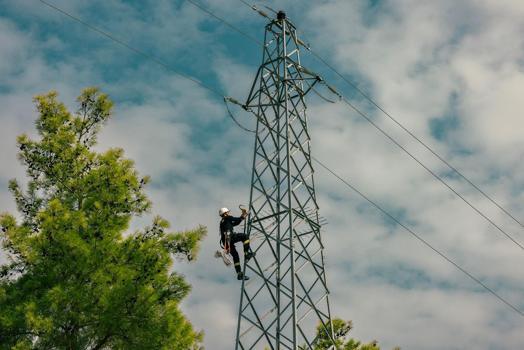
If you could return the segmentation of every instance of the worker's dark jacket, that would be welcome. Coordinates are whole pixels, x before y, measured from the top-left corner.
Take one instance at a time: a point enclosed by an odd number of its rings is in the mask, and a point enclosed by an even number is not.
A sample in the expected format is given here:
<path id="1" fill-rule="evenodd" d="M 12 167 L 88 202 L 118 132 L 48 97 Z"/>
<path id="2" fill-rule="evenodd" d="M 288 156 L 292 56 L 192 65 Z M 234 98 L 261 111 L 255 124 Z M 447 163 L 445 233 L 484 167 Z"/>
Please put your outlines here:
<path id="1" fill-rule="evenodd" d="M 224 244 L 227 235 L 231 235 L 234 233 L 233 228 L 241 223 L 243 219 L 240 217 L 226 216 L 225 215 L 220 222 L 220 229 L 221 243 Z"/>

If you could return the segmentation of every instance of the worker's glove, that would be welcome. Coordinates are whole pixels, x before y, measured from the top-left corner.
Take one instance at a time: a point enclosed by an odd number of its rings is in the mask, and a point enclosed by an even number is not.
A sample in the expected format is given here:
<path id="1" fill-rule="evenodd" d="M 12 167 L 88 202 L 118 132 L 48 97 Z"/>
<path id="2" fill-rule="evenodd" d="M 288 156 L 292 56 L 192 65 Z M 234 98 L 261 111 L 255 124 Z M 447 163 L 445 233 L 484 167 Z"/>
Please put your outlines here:
<path id="1" fill-rule="evenodd" d="M 241 216 L 242 218 L 246 218 L 248 215 L 248 211 L 246 209 L 242 209 L 242 213 Z"/>

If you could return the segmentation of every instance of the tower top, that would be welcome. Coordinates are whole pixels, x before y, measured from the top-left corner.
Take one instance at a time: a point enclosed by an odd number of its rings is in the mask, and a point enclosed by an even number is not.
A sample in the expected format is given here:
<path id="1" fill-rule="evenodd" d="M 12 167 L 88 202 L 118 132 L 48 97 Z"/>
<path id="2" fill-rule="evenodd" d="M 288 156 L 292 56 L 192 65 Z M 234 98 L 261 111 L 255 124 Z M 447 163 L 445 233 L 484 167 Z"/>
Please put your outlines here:
<path id="1" fill-rule="evenodd" d="M 282 20 L 286 19 L 286 13 L 284 11 L 280 10 L 277 14 L 277 18 L 278 20 Z"/>

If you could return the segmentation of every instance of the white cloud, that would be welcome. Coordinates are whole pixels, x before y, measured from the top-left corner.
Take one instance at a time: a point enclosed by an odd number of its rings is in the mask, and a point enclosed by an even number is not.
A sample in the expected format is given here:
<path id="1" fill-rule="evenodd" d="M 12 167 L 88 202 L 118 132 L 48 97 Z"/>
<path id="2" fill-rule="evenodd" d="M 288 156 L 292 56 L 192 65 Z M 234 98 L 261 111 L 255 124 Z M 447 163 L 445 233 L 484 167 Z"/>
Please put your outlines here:
<path id="1" fill-rule="evenodd" d="M 387 1 L 370 10 L 361 2 L 272 2 L 271 7 L 288 9 L 288 13 L 307 34 L 313 46 L 345 73 L 357 74 L 378 102 L 508 208 L 519 218 L 524 218 L 524 186 L 522 101 L 523 81 L 522 3 L 515 1 L 420 2 L 421 1 Z M 56 88 L 69 107 L 82 86 L 97 84 L 121 101 L 103 134 L 99 148 L 123 147 L 127 156 L 135 160 L 139 171 L 154 178 L 148 191 L 154 203 L 153 211 L 169 219 L 175 229 L 190 228 L 201 222 L 210 228 L 197 263 L 176 265 L 193 285 L 193 291 L 182 307 L 196 326 L 205 330 L 207 348 L 230 349 L 234 340 L 239 291 L 233 273 L 212 257 L 217 241 L 217 207 L 232 207 L 247 202 L 253 138 L 243 133 L 227 118 L 220 101 L 199 88 L 146 61 L 136 69 L 132 68 L 116 81 L 106 76 L 108 68 L 131 55 L 107 42 L 82 59 L 72 61 L 64 56 L 48 62 L 41 51 L 45 49 L 63 50 L 68 45 L 56 36 L 39 43 L 37 29 L 29 32 L 4 19 L 0 21 L 0 70 L 10 91 L 0 93 L 1 117 L 0 144 L 1 209 L 14 210 L 10 196 L 4 191 L 8 178 L 23 176 L 23 169 L 16 161 L 16 134 L 33 131 L 34 110 L 30 102 L 32 95 Z M 404 348 L 430 349 L 477 348 L 516 349 L 523 343 L 522 319 L 465 277 L 400 228 L 393 226 L 372 208 L 317 166 L 316 181 L 322 214 L 331 222 L 324 232 L 333 314 L 355 320 L 354 335 L 365 340 L 377 339 L 388 348 L 398 344 Z M 343 176 L 395 213 L 401 213 L 414 229 L 516 305 L 521 304 L 522 281 L 518 267 L 523 253 L 363 120 L 341 104 L 331 105 L 312 100 L 309 110 L 313 137 L 313 152 Z M 198 26 L 212 21 L 186 2 L 177 7 L 166 1 L 156 5 L 148 12 L 155 21 L 143 20 L 129 4 L 115 1 L 103 5 L 120 11 L 120 16 L 106 25 L 124 39 L 142 31 L 134 40 L 169 62 L 173 46 L 189 68 L 204 76 L 214 72 L 221 85 L 235 97 L 245 97 L 256 68 L 229 57 L 222 42 L 212 36 L 228 30 L 218 25 L 210 34 Z M 519 240 L 524 241 L 523 230 L 462 182 L 454 178 L 449 182 Z M 374 120 L 440 174 L 446 168 L 379 114 L 373 113 Z M 235 2 L 211 3 L 215 10 L 247 25 L 264 22 Z M 429 121 L 450 114 L 450 104 L 460 123 L 441 141 L 432 136 Z M 402 271 L 391 271 L 391 266 L 401 266 L 429 275 L 431 283 L 402 288 L 389 280 L 403 277 Z M 10 7 L 27 17 L 66 25 L 59 16 L 28 6 L 30 2 L 18 2 Z M 66 4 L 71 11 L 92 9 L 87 1 Z M 371 273 L 374 268 L 393 274 L 387 278 Z M 139 103 L 125 96 L 140 94 Z M 252 125 L 244 113 L 236 116 Z M 370 107 L 361 101 L 356 104 L 368 111 Z M 329 75 L 318 65 L 310 68 Z M 77 30 L 92 39 L 97 36 Z M 262 24 L 255 34 L 261 38 Z"/>

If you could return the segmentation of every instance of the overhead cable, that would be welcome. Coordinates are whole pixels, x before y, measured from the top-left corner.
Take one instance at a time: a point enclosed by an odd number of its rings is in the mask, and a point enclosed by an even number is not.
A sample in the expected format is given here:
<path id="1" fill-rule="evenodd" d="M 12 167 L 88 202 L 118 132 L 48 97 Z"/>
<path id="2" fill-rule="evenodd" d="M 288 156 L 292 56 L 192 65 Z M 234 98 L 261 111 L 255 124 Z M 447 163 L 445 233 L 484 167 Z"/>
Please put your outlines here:
<path id="1" fill-rule="evenodd" d="M 466 270 L 435 248 L 413 231 L 406 226 L 361 192 L 322 163 L 317 159 L 312 157 L 317 163 L 327 170 L 350 188 L 369 202 L 383 213 L 405 229 L 443 258 L 450 263 L 501 301 L 520 315 L 524 317 L 524 313 L 514 306 L 485 284 Z M 194 78 L 188 75 L 175 70 L 153 56 L 141 51 L 118 39 L 109 33 L 91 25 L 77 17 L 72 15 L 65 11 L 43 0 L 39 0 L 40 2 L 87 27 L 92 30 L 104 36 L 126 48 L 144 57 L 152 60 L 158 64 L 180 76 L 193 82 L 222 97 L 231 102 L 228 98 L 218 91 L 206 85 Z M 246 131 L 253 132 L 252 130 L 242 128 Z"/>
<path id="2" fill-rule="evenodd" d="M 440 250 L 435 247 L 412 229 L 407 226 L 372 199 L 357 188 L 315 157 L 311 155 L 311 159 L 314 161 L 349 188 L 369 203 L 394 222 L 403 228 L 415 238 L 421 242 L 439 256 L 445 260 L 480 286 L 521 316 L 524 317 L 524 312 L 519 309 L 483 282 L 453 260 Z M 252 132 L 250 129 L 246 131 Z"/>
<path id="3" fill-rule="evenodd" d="M 385 215 L 407 231 L 413 236 L 469 278 L 521 316 L 524 317 L 524 313 L 480 280 L 427 241 L 383 208 L 378 204 L 341 177 L 336 173 L 315 157 L 311 156 L 312 159 L 331 174 L 371 204 Z M 398 146 L 406 152 L 427 170 L 435 176 L 457 195 L 464 200 L 466 200 L 451 187 L 410 153 L 393 138 L 377 125 L 368 117 L 350 103 L 349 101 L 328 85 L 328 88 L 334 93 L 338 95 L 352 108 L 363 117 L 374 125 L 392 141 Z M 467 203 L 472 207 L 516 244 L 524 250 L 524 247 L 510 236 L 491 220 L 474 207 L 468 201 Z M 213 14 L 213 17 L 231 26 L 227 21 Z M 236 29 L 237 32 L 244 34 L 242 30 Z M 250 38 L 249 34 L 245 34 L 246 37 Z M 192 3 L 192 0 L 187 0 Z M 253 132 L 251 130 L 246 131 Z"/>
<path id="4" fill-rule="evenodd" d="M 44 0 L 37 0 L 50 8 L 66 16 L 83 25 L 89 29 L 107 38 L 125 48 L 141 56 L 154 62 L 169 71 L 175 73 L 175 74 L 200 86 L 216 95 L 220 96 L 224 101 L 227 111 L 228 116 L 233 120 L 233 122 L 246 131 L 252 131 L 242 126 L 234 116 L 229 107 L 227 101 L 237 101 L 229 97 L 225 96 L 225 94 L 214 88 L 202 82 L 197 79 L 174 68 L 164 62 L 158 58 L 132 46 L 116 37 L 111 33 L 94 26 L 62 9 Z"/>
<path id="5" fill-rule="evenodd" d="M 153 61 L 159 65 L 185 79 L 189 80 L 214 93 L 220 96 L 224 96 L 221 92 L 184 73 L 171 67 L 156 57 L 149 54 L 141 50 L 136 48 L 121 40 L 117 38 L 112 34 L 99 28 L 92 25 L 79 18 L 52 4 L 44 0 L 39 0 L 40 2 L 49 7 L 74 20 L 95 32 L 132 51 L 135 53 Z"/>
<path id="6" fill-rule="evenodd" d="M 379 104 L 367 93 L 356 84 L 350 80 L 341 73 L 331 64 L 308 45 L 303 45 L 316 59 L 322 63 L 345 82 L 359 93 L 363 97 L 368 101 L 383 114 L 395 123 L 399 127 L 432 154 L 451 170 L 475 189 L 506 215 L 522 227 L 524 227 L 524 223 L 519 220 L 504 207 L 495 200 L 470 179 L 455 167 L 448 161 L 413 132 L 403 125 L 399 120 L 395 118 Z M 258 12 L 255 5 L 250 6 L 248 2 L 244 0 L 238 0 L 247 6 Z"/>
<path id="7" fill-rule="evenodd" d="M 314 57 L 324 64 L 344 81 L 352 87 L 367 100 L 415 140 L 438 159 L 461 178 L 480 193 L 493 204 L 511 219 L 522 227 L 524 227 L 524 224 L 477 185 L 432 148 L 419 137 L 417 136 L 389 113 L 360 88 L 340 73 L 324 59 L 311 48 L 310 51 Z"/>
<path id="8" fill-rule="evenodd" d="M 480 279 L 476 277 L 435 247 L 413 230 L 404 224 L 398 219 L 383 208 L 378 203 L 373 200 L 335 172 L 326 165 L 313 156 L 310 157 L 323 168 L 353 191 L 372 205 L 390 219 L 403 228 L 414 237 L 421 242 L 464 274 L 502 302 L 519 314 L 519 315 L 524 317 L 524 313 L 511 303 L 501 296 L 491 288 L 481 281 Z"/>
<path id="9" fill-rule="evenodd" d="M 204 12 L 218 20 L 222 22 L 233 30 L 238 32 L 243 35 L 248 37 L 251 40 L 259 44 L 258 40 L 254 37 L 253 37 L 237 28 L 237 27 L 224 20 L 216 15 L 211 11 L 206 8 L 195 1 L 191 0 L 186 0 L 190 3 Z"/>
<path id="10" fill-rule="evenodd" d="M 440 182 L 457 196 L 470 207 L 479 215 L 487 221 L 500 232 L 515 244 L 523 250 L 524 250 L 524 245 L 519 242 L 474 205 L 456 190 L 452 187 L 440 176 L 423 163 L 414 155 L 410 152 L 376 123 L 373 120 L 344 97 L 341 100 L 366 120 L 381 133 L 398 147 Z"/>
<path id="11" fill-rule="evenodd" d="M 232 102 L 232 103 L 240 105 L 237 101 L 230 97 L 225 97 L 224 100 L 225 105 L 228 113 L 230 117 L 238 127 L 247 132 L 254 133 L 255 133 L 255 131 L 247 128 L 245 127 L 240 123 L 237 120 L 234 116 L 229 107 L 229 106 L 228 102 Z"/>
<path id="12" fill-rule="evenodd" d="M 524 312 L 523 312 L 488 286 L 478 278 L 450 258 L 440 250 L 434 247 L 434 246 L 413 230 L 407 226 L 364 193 L 339 175 L 333 170 L 315 157 L 311 155 L 311 159 L 314 161 L 349 188 L 372 205 L 390 219 L 403 228 L 415 238 L 421 242 L 439 256 L 445 260 L 469 278 L 481 286 L 485 290 L 494 296 L 514 311 L 518 313 L 519 315 L 524 317 Z M 250 132 L 254 132 L 246 129 L 239 124 L 236 124 L 244 130 Z M 352 105 L 351 106 L 359 113 L 361 112 Z"/>
<path id="13" fill-rule="evenodd" d="M 515 244 L 522 250 L 524 250 L 524 245 L 507 232 L 468 200 L 450 185 L 441 177 L 434 172 L 419 159 L 410 152 L 383 129 L 364 113 L 359 110 L 346 98 L 332 87 L 326 84 L 329 90 L 338 96 L 351 108 L 378 130 L 411 158 L 414 160 L 447 188 L 456 195 L 470 207 L 479 215 Z M 188 1 L 196 6 L 216 19 L 230 27 L 247 38 L 262 46 L 263 44 L 244 31 L 238 28 L 231 23 L 207 9 L 204 10 L 202 5 L 195 5 L 195 1 L 191 0 L 186 0 Z M 308 45 L 303 44 L 304 47 L 311 51 Z M 247 2 L 243 1 L 241 2 L 245 4 Z"/>

